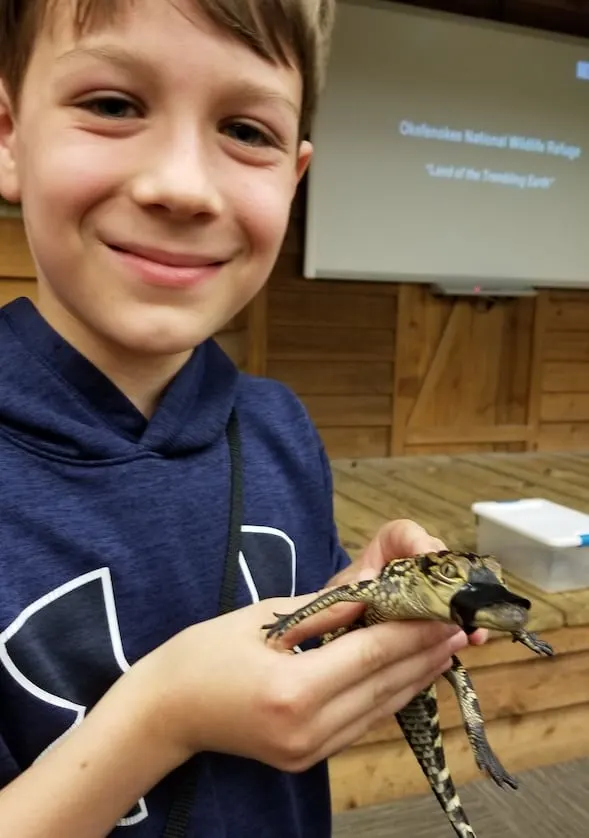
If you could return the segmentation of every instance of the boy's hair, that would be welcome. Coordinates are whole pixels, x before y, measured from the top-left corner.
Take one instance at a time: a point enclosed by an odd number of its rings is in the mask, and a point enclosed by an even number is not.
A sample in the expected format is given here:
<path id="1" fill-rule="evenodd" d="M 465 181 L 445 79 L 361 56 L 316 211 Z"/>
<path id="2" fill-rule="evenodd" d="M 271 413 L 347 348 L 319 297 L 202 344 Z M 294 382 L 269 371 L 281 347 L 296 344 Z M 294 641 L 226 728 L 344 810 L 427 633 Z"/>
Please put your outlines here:
<path id="1" fill-rule="evenodd" d="M 303 99 L 301 115 L 301 135 L 307 134 L 316 107 L 317 99 L 324 82 L 336 0 L 192 0 L 196 8 L 222 30 L 228 32 L 264 58 L 275 63 L 293 65 L 301 74 L 303 81 Z M 81 34 L 111 21 L 122 8 L 136 0 L 0 0 L 0 75 L 4 80 L 15 107 L 18 108 L 21 88 L 36 39 L 49 14 L 62 2 L 70 2 L 73 8 L 76 34 Z"/>

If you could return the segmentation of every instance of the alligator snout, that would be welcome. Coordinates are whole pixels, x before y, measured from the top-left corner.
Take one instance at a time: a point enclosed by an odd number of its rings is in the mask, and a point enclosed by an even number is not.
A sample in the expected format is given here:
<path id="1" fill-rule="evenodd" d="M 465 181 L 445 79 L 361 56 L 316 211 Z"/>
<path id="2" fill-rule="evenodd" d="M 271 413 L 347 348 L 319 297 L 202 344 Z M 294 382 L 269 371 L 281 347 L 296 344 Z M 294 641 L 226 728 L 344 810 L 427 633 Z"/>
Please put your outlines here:
<path id="1" fill-rule="evenodd" d="M 526 622 L 531 604 L 529 600 L 510 591 L 498 581 L 470 581 L 459 589 L 450 602 L 450 615 L 453 620 L 463 627 L 466 633 L 471 633 L 478 627 L 485 627 L 512 630 L 522 627 Z"/>

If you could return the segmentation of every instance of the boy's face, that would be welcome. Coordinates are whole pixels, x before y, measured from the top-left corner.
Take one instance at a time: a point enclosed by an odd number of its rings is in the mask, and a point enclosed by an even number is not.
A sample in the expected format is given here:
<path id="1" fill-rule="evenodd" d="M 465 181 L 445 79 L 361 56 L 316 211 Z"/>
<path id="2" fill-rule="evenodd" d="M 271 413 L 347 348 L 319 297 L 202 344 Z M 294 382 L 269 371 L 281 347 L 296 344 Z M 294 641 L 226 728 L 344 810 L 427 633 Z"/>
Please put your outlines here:
<path id="1" fill-rule="evenodd" d="M 115 25 L 74 40 L 65 2 L 52 31 L 40 34 L 25 81 L 18 115 L 12 115 L 5 94 L 0 99 L 0 190 L 9 200 L 21 200 L 31 247 L 38 268 L 40 308 L 52 325 L 90 358 L 105 350 L 165 355 L 186 353 L 217 330 L 249 301 L 264 284 L 280 249 L 294 192 L 310 158 L 310 145 L 298 142 L 298 117 L 302 93 L 299 72 L 270 64 L 193 12 L 193 4 L 143 0 L 130 5 Z"/>

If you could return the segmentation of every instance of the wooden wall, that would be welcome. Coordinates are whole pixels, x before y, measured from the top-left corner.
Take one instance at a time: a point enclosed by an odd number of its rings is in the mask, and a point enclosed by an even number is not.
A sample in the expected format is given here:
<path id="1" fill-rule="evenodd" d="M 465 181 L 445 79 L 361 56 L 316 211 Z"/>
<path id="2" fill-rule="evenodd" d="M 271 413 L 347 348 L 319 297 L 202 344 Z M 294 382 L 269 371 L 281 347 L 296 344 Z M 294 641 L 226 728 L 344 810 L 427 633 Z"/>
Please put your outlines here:
<path id="1" fill-rule="evenodd" d="M 310 281 L 302 278 L 304 193 L 301 189 L 278 263 L 267 286 L 247 309 L 217 337 L 243 369 L 280 379 L 290 385 L 307 406 L 332 457 L 362 457 L 500 450 L 572 450 L 589 448 L 589 291 L 543 291 L 536 297 L 502 301 L 490 306 L 483 301 L 434 297 L 426 286 L 365 282 Z M 19 221 L 0 221 L 0 276 L 30 280 L 34 273 Z M 0 301 L 33 285 L 17 286 L 0 282 Z"/>
<path id="2" fill-rule="evenodd" d="M 266 373 L 291 386 L 305 403 L 318 427 L 332 456 L 377 456 L 388 449 L 393 410 L 395 339 L 397 324 L 397 290 L 395 286 L 381 283 L 338 282 L 320 283 L 301 279 L 304 204 L 301 196 L 294 208 L 292 223 L 280 258 L 268 286 L 267 309 Z"/>
<path id="3" fill-rule="evenodd" d="M 589 292 L 565 293 L 551 293 L 545 304 L 545 311 L 541 316 L 544 321 L 540 365 L 540 381 L 538 447 L 542 449 L 589 449 Z"/>
<path id="4" fill-rule="evenodd" d="M 266 357 L 259 370 L 290 384 L 306 404 L 332 457 L 365 457 L 473 451 L 579 449 L 589 445 L 589 292 L 543 291 L 536 297 L 499 301 L 489 306 L 485 301 L 434 296 L 424 285 L 302 280 L 304 193 L 299 196 L 282 255 L 267 288 L 258 352 Z"/>

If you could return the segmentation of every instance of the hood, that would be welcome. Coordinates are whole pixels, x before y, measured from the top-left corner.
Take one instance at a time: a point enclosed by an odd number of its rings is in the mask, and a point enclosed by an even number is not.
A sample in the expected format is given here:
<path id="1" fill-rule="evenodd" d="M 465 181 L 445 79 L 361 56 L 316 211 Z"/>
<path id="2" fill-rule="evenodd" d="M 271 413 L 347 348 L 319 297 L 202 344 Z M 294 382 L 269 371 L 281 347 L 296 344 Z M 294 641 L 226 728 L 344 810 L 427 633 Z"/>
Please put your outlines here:
<path id="1" fill-rule="evenodd" d="M 43 318 L 29 299 L 19 298 L 0 309 L 0 433 L 7 434 L 18 444 L 29 447 L 46 456 L 61 459 L 91 461 L 141 457 L 151 453 L 169 457 L 181 456 L 210 445 L 224 433 L 229 416 L 235 402 L 239 373 L 234 365 L 212 338 L 199 346 L 166 389 L 155 413 L 148 421 L 116 386 L 90 362 L 62 338 Z"/>

